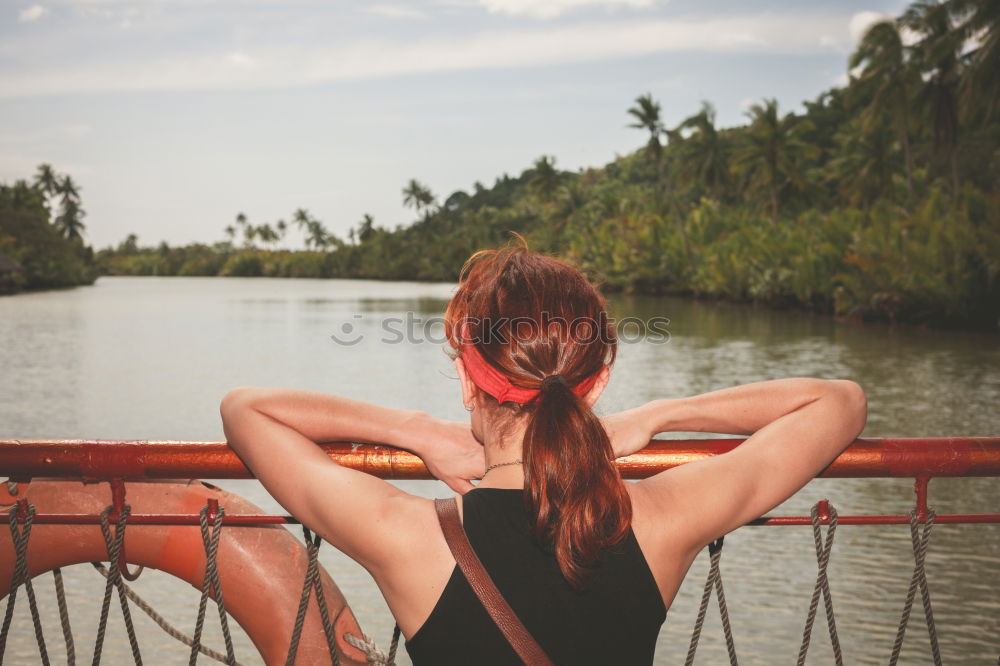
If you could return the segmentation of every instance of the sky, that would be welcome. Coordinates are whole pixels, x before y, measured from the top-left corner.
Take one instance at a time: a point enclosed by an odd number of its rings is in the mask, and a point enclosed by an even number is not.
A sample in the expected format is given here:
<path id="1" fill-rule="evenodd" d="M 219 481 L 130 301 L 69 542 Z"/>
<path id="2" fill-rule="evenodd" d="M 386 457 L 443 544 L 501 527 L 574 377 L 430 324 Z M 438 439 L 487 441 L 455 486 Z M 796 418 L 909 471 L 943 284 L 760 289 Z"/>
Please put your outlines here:
<path id="1" fill-rule="evenodd" d="M 417 216 L 403 207 L 401 189 L 412 177 L 429 186 L 441 202 L 454 190 L 471 190 L 477 181 L 489 186 L 502 174 L 518 175 L 542 154 L 554 156 L 559 169 L 572 170 L 605 164 L 644 145 L 648 135 L 630 127 L 627 110 L 638 96 L 649 92 L 661 104 L 664 123 L 672 126 L 698 111 L 704 99 L 715 105 L 719 127 L 741 125 L 749 105 L 774 96 L 783 111 L 794 111 L 830 88 L 847 82 L 847 58 L 868 24 L 900 13 L 908 3 L 894 0 L 668 0 L 418 0 L 394 3 L 305 0 L 0 0 L 0 183 L 30 177 L 43 161 L 78 182 L 86 214 L 86 240 L 97 249 L 117 244 L 134 232 L 142 245 L 219 241 L 240 211 L 254 224 L 289 219 L 296 208 L 305 208 L 341 238 L 368 212 L 384 228 L 410 224 Z M 301 248 L 301 235 L 292 231 L 283 246 Z"/>

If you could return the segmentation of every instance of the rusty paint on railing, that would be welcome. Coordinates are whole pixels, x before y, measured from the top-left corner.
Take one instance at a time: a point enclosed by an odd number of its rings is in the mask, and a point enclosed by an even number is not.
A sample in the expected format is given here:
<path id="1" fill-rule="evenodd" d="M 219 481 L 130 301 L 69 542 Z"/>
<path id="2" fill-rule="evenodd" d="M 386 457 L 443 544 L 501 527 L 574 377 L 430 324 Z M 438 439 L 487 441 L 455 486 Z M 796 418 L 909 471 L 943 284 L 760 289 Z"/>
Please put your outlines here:
<path id="1" fill-rule="evenodd" d="M 124 481 L 203 478 L 224 479 L 253 478 L 225 441 L 130 440 L 75 440 L 0 439 L 0 476 L 23 483 L 6 494 L 10 503 L 22 498 L 21 491 L 28 488 L 32 479 L 53 478 L 91 482 L 110 481 L 116 516 L 125 500 Z M 920 523 L 928 520 L 928 482 L 935 477 L 1000 477 L 1000 438 L 976 437 L 952 437 L 948 438 L 866 438 L 856 440 L 818 476 L 830 478 L 914 478 L 916 517 Z M 670 468 L 728 452 L 743 442 L 743 438 L 652 440 L 645 449 L 616 461 L 624 478 L 641 479 Z M 419 456 L 386 445 L 337 442 L 320 444 L 327 454 L 339 464 L 387 479 L 432 479 Z M 140 513 L 128 516 L 129 525 L 197 525 L 198 515 Z M 296 523 L 292 516 L 265 514 L 225 515 L 225 526 L 253 526 Z M 97 514 L 51 513 L 36 514 L 34 522 L 41 524 L 87 525 L 99 523 Z M 846 525 L 874 525 L 909 524 L 908 515 L 885 514 L 881 515 L 839 516 L 838 523 Z M 937 523 L 1000 523 L 1000 513 L 938 514 Z M 810 525 L 810 516 L 767 516 L 751 521 L 750 525 Z M 0 487 L 0 505 L 3 501 L 4 489 Z M 820 516 L 822 522 L 828 522 L 828 516 Z"/>
<path id="2" fill-rule="evenodd" d="M 250 472 L 224 441 L 35 439 L 0 439 L 0 475 L 18 480 L 37 477 L 106 480 L 116 478 L 129 480 L 195 478 L 230 479 L 252 478 Z M 939 477 L 1000 476 L 1000 437 L 948 437 L 944 438 L 859 438 L 818 476 L 829 478 L 892 477 L 898 478 Z M 660 471 L 730 451 L 743 442 L 743 438 L 654 440 L 645 449 L 616 461 L 623 477 L 633 479 L 646 478 Z M 419 456 L 384 445 L 337 442 L 320 444 L 327 454 L 339 464 L 387 479 L 432 479 Z"/>

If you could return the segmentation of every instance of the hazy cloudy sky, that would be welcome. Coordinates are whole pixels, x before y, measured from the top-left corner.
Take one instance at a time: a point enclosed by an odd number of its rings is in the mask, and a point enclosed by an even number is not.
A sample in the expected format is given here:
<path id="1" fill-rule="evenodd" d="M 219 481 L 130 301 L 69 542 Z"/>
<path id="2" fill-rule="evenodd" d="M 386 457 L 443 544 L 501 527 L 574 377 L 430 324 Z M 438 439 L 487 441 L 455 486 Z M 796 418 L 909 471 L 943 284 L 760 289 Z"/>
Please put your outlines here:
<path id="1" fill-rule="evenodd" d="M 89 241 L 100 249 L 136 232 L 143 244 L 221 241 L 224 227 L 242 210 L 255 223 L 287 218 L 295 208 L 306 207 L 342 238 L 366 211 L 383 227 L 409 223 L 415 216 L 402 208 L 400 190 L 410 177 L 426 183 L 441 199 L 478 181 L 490 185 L 500 173 L 518 174 L 542 154 L 554 155 L 563 170 L 600 165 L 645 143 L 643 132 L 627 128 L 626 110 L 637 96 L 648 91 L 661 102 L 666 123 L 672 124 L 697 111 L 702 99 L 715 103 L 720 126 L 742 125 L 747 104 L 775 96 L 785 111 L 846 80 L 847 57 L 863 29 L 881 15 L 898 15 L 908 3 L 896 0 L 810 2 L 803 0 L 429 0 L 393 3 L 301 0 L 42 0 L 38 3 L 0 0 L 0 183 L 31 175 L 41 161 L 71 174 L 81 186 Z"/>

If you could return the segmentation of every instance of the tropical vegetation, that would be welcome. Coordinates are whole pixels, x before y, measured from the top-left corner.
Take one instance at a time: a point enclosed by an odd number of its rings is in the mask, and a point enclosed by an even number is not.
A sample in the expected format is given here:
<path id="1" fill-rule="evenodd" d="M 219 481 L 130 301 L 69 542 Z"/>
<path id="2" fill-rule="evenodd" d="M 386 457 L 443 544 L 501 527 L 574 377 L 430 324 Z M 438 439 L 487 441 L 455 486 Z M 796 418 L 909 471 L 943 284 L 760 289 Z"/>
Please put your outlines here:
<path id="1" fill-rule="evenodd" d="M 440 200 L 415 178 L 403 187 L 402 199 L 419 217 L 408 227 L 382 228 L 367 214 L 341 240 L 306 210 L 297 210 L 291 219 L 306 235 L 307 251 L 276 250 L 287 225 L 251 225 L 241 213 L 218 244 L 139 248 L 134 237 L 98 253 L 103 271 L 116 274 L 241 275 L 453 280 L 471 251 L 507 241 L 510 230 L 523 234 L 534 248 L 558 254 L 584 268 L 608 288 L 682 294 L 800 308 L 847 317 L 999 331 L 1000 325 L 1000 13 L 994 0 L 948 0 L 914 2 L 900 17 L 877 22 L 867 30 L 849 61 L 849 82 L 804 103 L 803 112 L 785 112 L 773 98 L 749 106 L 743 127 L 718 128 L 711 103 L 670 128 L 651 92 L 638 96 L 625 113 L 629 125 L 644 133 L 642 147 L 601 167 L 571 172 L 557 169 L 554 156 L 541 156 L 518 176 L 502 175 L 489 187 L 479 183 Z"/>
<path id="2" fill-rule="evenodd" d="M 26 179 L 17 180 L 13 185 L 0 184 L 0 293 L 11 293 L 28 289 L 42 289 L 91 284 L 97 279 L 98 271 L 92 248 L 84 244 L 84 216 L 79 187 L 70 175 L 59 174 L 48 164 L 41 164 L 31 182 Z"/>

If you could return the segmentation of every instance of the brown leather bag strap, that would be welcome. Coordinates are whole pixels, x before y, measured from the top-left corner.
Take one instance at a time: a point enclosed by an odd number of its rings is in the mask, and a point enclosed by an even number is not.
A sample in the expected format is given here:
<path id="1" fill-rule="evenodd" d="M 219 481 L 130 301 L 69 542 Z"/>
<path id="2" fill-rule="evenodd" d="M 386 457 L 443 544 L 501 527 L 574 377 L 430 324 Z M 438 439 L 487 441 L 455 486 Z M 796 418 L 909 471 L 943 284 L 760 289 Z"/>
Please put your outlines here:
<path id="1" fill-rule="evenodd" d="M 525 664 L 529 666 L 552 666 L 552 662 L 524 626 L 499 591 L 470 544 L 458 514 L 456 499 L 454 497 L 447 499 L 435 499 L 435 506 L 444 535 L 454 557 L 470 586 L 500 630 Z"/>

